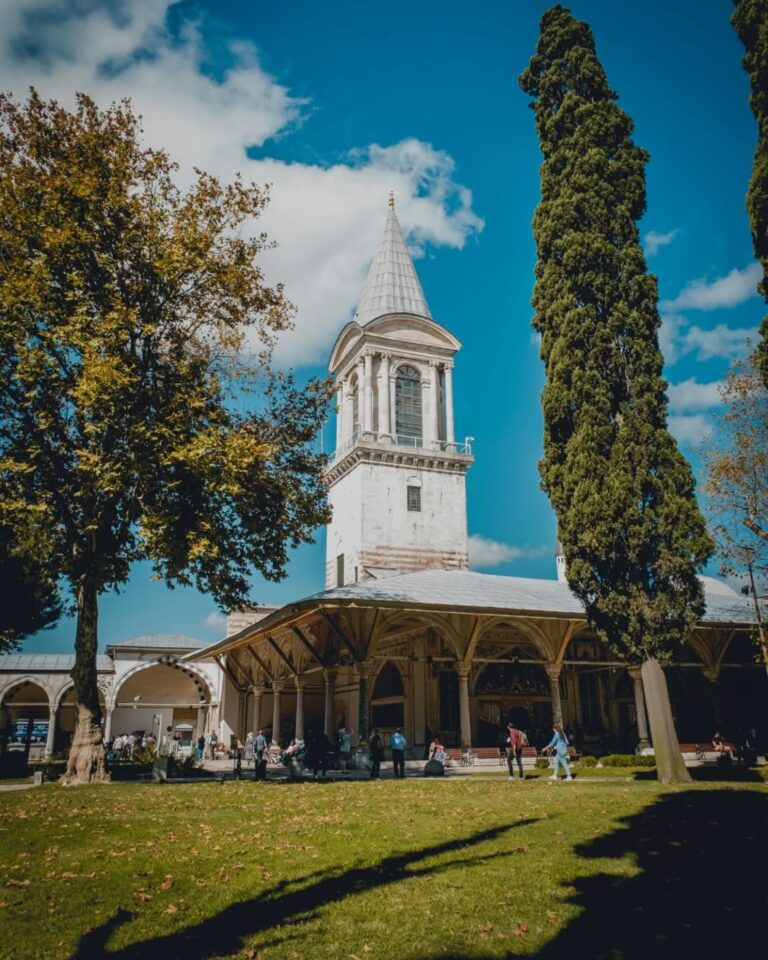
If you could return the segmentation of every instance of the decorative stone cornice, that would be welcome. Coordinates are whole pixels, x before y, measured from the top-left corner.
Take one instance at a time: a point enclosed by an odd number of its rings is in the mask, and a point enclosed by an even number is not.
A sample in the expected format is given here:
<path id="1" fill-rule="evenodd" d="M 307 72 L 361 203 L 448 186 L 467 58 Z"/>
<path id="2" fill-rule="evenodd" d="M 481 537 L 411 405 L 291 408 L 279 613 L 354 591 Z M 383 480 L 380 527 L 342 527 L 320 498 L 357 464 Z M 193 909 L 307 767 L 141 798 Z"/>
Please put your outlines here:
<path id="1" fill-rule="evenodd" d="M 389 443 L 363 439 L 326 469 L 325 476 L 328 483 L 335 483 L 348 473 L 359 463 L 384 464 L 439 471 L 447 473 L 465 474 L 473 462 L 473 455 L 451 451 L 432 451 L 420 448 L 403 447 Z"/>

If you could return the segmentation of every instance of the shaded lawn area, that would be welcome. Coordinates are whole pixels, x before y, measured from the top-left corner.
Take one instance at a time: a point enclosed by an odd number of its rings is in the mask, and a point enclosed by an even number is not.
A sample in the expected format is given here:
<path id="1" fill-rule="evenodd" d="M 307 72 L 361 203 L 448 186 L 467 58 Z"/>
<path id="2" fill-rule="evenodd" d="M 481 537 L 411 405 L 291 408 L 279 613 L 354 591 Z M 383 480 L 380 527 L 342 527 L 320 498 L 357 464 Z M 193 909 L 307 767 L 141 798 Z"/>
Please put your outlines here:
<path id="1" fill-rule="evenodd" d="M 137 783 L 71 790 L 56 786 L 0 795 L 0 956 L 18 958 L 186 958 L 430 958 L 555 957 L 586 958 L 735 957 L 753 953 L 765 936 L 757 924 L 768 906 L 765 864 L 768 851 L 768 792 L 764 785 L 661 788 L 653 782 L 595 781 L 576 783 L 414 780 L 317 784 L 231 782 L 170 786 Z"/>

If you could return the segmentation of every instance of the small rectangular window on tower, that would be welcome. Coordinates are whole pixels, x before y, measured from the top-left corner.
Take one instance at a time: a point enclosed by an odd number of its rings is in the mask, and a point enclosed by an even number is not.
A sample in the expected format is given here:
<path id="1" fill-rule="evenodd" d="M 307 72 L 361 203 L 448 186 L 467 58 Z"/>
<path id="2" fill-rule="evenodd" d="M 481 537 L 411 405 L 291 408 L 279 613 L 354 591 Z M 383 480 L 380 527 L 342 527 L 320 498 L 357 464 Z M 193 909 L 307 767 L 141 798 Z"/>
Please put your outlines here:
<path id="1" fill-rule="evenodd" d="M 336 559 L 336 575 L 337 587 L 340 587 L 344 585 L 344 554 L 339 554 Z"/>
<path id="2" fill-rule="evenodd" d="M 417 486 L 407 486 L 407 510 L 410 512 L 421 512 L 421 488 Z"/>

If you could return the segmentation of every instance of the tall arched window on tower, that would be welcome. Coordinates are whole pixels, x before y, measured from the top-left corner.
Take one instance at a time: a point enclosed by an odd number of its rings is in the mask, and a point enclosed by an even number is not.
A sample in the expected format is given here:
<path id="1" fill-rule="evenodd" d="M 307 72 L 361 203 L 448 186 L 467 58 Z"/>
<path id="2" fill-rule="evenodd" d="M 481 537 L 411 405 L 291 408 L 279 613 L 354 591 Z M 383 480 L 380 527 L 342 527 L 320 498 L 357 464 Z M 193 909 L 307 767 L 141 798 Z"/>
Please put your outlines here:
<path id="1" fill-rule="evenodd" d="M 395 430 L 397 437 L 397 443 L 415 446 L 420 446 L 422 442 L 422 412 L 421 379 L 418 370 L 409 365 L 403 365 L 398 368 L 396 380 L 396 418 Z"/>

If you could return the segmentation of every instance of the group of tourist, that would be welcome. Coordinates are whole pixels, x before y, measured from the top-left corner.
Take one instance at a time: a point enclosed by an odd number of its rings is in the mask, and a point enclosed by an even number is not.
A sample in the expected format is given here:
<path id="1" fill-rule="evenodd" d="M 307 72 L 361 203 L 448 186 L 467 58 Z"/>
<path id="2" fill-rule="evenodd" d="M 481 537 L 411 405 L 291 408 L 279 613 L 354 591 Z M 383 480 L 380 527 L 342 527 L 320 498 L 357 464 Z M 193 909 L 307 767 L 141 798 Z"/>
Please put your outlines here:
<path id="1" fill-rule="evenodd" d="M 116 736 L 111 742 L 106 743 L 107 754 L 112 762 L 133 760 L 135 753 L 139 751 L 152 750 L 156 749 L 156 741 L 154 736 L 141 733 L 127 733 Z"/>
<path id="2" fill-rule="evenodd" d="M 351 728 L 340 725 L 337 736 L 337 743 L 333 744 L 324 732 L 309 731 L 305 738 L 293 738 L 284 749 L 273 742 L 269 734 L 260 728 L 256 734 L 248 732 L 244 745 L 238 741 L 237 748 L 238 761 L 242 758 L 248 764 L 265 768 L 272 747 L 277 753 L 272 759 L 281 761 L 292 777 L 300 776 L 305 769 L 312 771 L 313 779 L 325 778 L 329 768 L 346 772 L 352 769 L 352 740 L 354 735 Z M 525 732 L 510 722 L 507 726 L 506 736 L 499 748 L 506 757 L 510 780 L 524 780 L 523 753 L 529 742 Z M 560 723 L 554 725 L 552 739 L 542 751 L 550 755 L 553 769 L 550 779 L 558 780 L 561 769 L 566 781 L 573 780 L 568 759 L 570 740 Z M 373 728 L 368 738 L 368 767 L 371 780 L 380 778 L 382 762 L 386 757 L 384 741 L 378 729 Z M 405 752 L 408 744 L 400 727 L 390 735 L 389 746 L 392 756 L 393 774 L 396 779 L 405 779 Z M 428 745 L 424 759 L 446 766 L 451 762 L 448 752 L 438 736 L 428 731 Z M 200 760 L 207 756 L 215 758 L 219 741 L 214 731 L 198 737 L 197 756 Z M 114 747 L 121 757 L 131 757 L 137 741 L 132 734 L 116 739 Z"/>
<path id="3" fill-rule="evenodd" d="M 553 771 L 549 779 L 555 781 L 559 779 L 560 768 L 565 775 L 565 780 L 569 781 L 573 779 L 568 759 L 570 742 L 568 737 L 560 723 L 555 723 L 553 727 L 553 735 L 549 743 L 542 750 L 550 755 Z M 525 779 L 522 759 L 524 750 L 529 745 L 526 733 L 513 724 L 508 724 L 506 740 L 504 745 L 510 780 L 515 780 L 515 767 L 517 767 L 518 775 L 517 779 L 521 781 Z"/>

